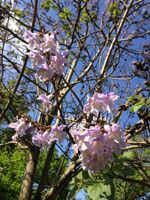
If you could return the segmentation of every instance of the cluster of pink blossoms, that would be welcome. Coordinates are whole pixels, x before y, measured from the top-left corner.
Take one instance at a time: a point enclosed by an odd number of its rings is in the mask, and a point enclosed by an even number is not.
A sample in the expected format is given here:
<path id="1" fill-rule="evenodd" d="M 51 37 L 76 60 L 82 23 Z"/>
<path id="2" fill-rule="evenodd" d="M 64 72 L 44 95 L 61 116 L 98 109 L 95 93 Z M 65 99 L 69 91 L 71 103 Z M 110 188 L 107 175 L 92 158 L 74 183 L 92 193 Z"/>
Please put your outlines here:
<path id="1" fill-rule="evenodd" d="M 16 133 L 13 137 L 12 135 L 12 139 L 15 140 L 16 140 L 20 137 L 22 137 L 26 135 L 27 133 L 32 134 L 32 126 L 30 122 L 28 122 L 25 118 L 21 118 L 17 120 L 18 121 L 14 123 L 10 123 L 8 127 L 11 128 L 15 129 Z"/>
<path id="2" fill-rule="evenodd" d="M 58 42 L 56 40 L 56 33 L 53 32 L 49 33 L 33 33 L 27 30 L 24 36 L 26 40 L 29 44 L 28 43 L 27 47 L 30 51 L 27 53 L 31 59 L 32 61 L 32 66 L 35 67 L 36 65 L 36 76 L 42 81 L 46 81 L 51 80 L 55 75 L 60 76 L 63 74 L 64 70 L 64 65 L 66 62 L 66 57 L 68 53 L 68 51 L 60 52 L 60 50 Z"/>
<path id="3" fill-rule="evenodd" d="M 72 131 L 72 135 L 76 142 L 76 143 L 77 144 L 73 145 L 73 148 L 76 153 L 80 151 L 80 157 L 84 169 L 89 170 L 93 172 L 97 172 L 105 167 L 108 162 L 114 159 L 114 155 L 116 154 L 117 155 L 121 153 L 121 149 L 125 147 L 126 145 L 125 139 L 124 137 L 124 133 L 121 129 L 118 124 L 107 125 L 105 121 L 104 125 L 99 125 L 91 126 L 90 128 L 86 129 L 87 128 Z M 93 96 L 88 98 L 87 103 L 84 107 L 83 110 L 87 115 L 92 114 L 93 114 L 98 117 L 100 111 L 102 113 L 109 112 L 107 113 L 113 112 L 114 107 L 114 103 L 118 98 L 119 97 L 112 92 L 107 94 L 99 93 L 95 93 Z"/>
<path id="4" fill-rule="evenodd" d="M 88 129 L 83 130 L 85 131 L 75 130 L 71 133 L 77 143 L 73 145 L 73 148 L 76 153 L 80 152 L 80 158 L 82 162 L 83 169 L 89 170 L 93 172 L 97 172 L 104 168 L 108 162 L 114 159 L 114 154 L 118 155 L 119 154 L 121 153 L 121 149 L 125 147 L 126 145 L 123 132 L 117 124 L 112 124 L 112 126 L 108 125 L 101 126 L 97 125 L 93 126 Z"/>
<path id="5" fill-rule="evenodd" d="M 42 149 L 46 149 L 50 146 L 53 141 L 57 141 L 60 142 L 64 139 L 66 134 L 64 130 L 62 130 L 66 127 L 64 125 L 56 126 L 58 125 L 53 125 L 50 130 L 47 130 L 43 131 L 38 129 L 32 125 L 32 123 L 27 120 L 28 119 L 21 117 L 23 118 L 16 120 L 18 121 L 14 123 L 10 123 L 8 127 L 15 129 L 16 133 L 12 138 L 13 140 L 17 140 L 17 139 L 21 138 L 26 135 L 31 135 L 32 139 L 32 143 L 36 146 L 40 147 Z"/>
<path id="6" fill-rule="evenodd" d="M 120 154 L 122 148 L 126 147 L 126 144 L 123 131 L 118 124 L 108 124 L 102 120 L 97 125 L 93 119 L 93 121 L 94 125 L 90 126 L 90 128 L 86 128 L 76 129 L 72 130 L 71 133 L 74 139 L 75 143 L 73 146 L 75 153 L 79 153 L 83 168 L 84 169 L 89 170 L 93 172 L 98 172 L 105 167 L 108 162 L 114 160 L 114 155 Z M 11 139 L 16 140 L 26 135 L 31 135 L 32 139 L 32 143 L 42 149 L 47 149 L 53 141 L 57 141 L 61 142 L 65 138 L 66 134 L 64 131 L 65 126 L 63 125 L 58 126 L 54 125 L 49 129 L 40 130 L 25 118 L 20 118 L 16 123 L 12 123 L 8 126 L 15 129 L 16 133 Z M 100 111 L 101 113 L 109 112 L 107 113 L 113 112 L 114 107 L 114 103 L 119 97 L 112 92 L 107 94 L 100 93 L 96 93 L 91 97 L 89 97 L 86 104 L 83 109 L 87 115 L 92 114 L 98 116 Z M 37 98 L 47 107 L 52 103 L 53 96 L 52 94 L 48 95 L 42 94 Z"/>
<path id="7" fill-rule="evenodd" d="M 95 93 L 92 97 L 88 97 L 87 103 L 84 107 L 83 111 L 87 114 L 89 115 L 91 113 L 95 115 L 96 116 L 98 116 L 99 112 L 106 112 L 106 111 L 110 113 L 110 112 L 113 108 L 114 104 L 114 101 L 118 99 L 119 97 L 112 92 L 111 92 L 107 94 L 99 93 Z"/>

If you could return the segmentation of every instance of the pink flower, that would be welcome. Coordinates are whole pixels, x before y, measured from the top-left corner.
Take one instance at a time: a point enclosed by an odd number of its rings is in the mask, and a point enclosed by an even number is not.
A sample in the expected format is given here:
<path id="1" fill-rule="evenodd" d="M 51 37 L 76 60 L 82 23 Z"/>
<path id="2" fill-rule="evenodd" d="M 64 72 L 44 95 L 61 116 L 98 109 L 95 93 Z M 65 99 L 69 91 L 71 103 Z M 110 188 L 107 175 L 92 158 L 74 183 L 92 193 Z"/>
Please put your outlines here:
<path id="1" fill-rule="evenodd" d="M 22 137 L 27 134 L 29 133 L 32 134 L 31 132 L 33 131 L 30 131 L 32 126 L 30 122 L 27 122 L 27 119 L 22 117 L 23 118 L 18 119 L 17 122 L 14 123 L 10 123 L 8 127 L 11 128 L 15 129 L 16 133 L 12 138 L 13 140 L 17 140 L 18 137 Z"/>
<path id="2" fill-rule="evenodd" d="M 32 143 L 36 146 L 40 147 L 42 151 L 43 150 L 46 149 L 49 147 L 50 135 L 50 131 L 46 131 L 43 133 L 42 131 L 38 131 L 40 132 L 36 132 L 38 133 L 36 134 L 32 137 Z"/>
<path id="3" fill-rule="evenodd" d="M 58 53 L 54 56 L 52 56 L 51 61 L 51 67 L 54 71 L 56 74 L 61 75 L 63 74 L 64 69 L 64 65 L 66 62 L 66 58 L 68 51 L 64 51 L 63 53 Z"/>
<path id="4" fill-rule="evenodd" d="M 29 42 L 28 49 L 29 47 L 30 52 L 26 53 L 28 54 L 32 61 L 32 65 L 33 67 L 37 66 L 36 71 L 36 77 L 37 77 L 42 81 L 48 81 L 52 79 L 55 75 L 59 76 L 63 75 L 64 69 L 64 65 L 66 62 L 66 57 L 68 53 L 68 51 L 60 52 L 59 49 L 59 45 L 57 41 L 56 40 L 56 34 L 55 32 L 47 33 L 33 33 L 29 31 L 28 30 L 25 34 L 25 39 L 26 37 L 27 42 Z M 40 64 L 40 68 L 39 66 Z"/>
<path id="5" fill-rule="evenodd" d="M 52 54 L 55 54 L 53 55 L 57 54 L 57 53 L 59 50 L 59 45 L 56 41 L 56 36 L 54 32 L 50 33 L 44 34 L 44 39 L 43 37 L 44 41 L 42 44 L 42 48 L 44 53 L 49 52 Z"/>
<path id="6" fill-rule="evenodd" d="M 43 53 L 38 50 L 33 50 L 28 53 L 26 54 L 31 58 L 32 62 L 32 66 L 35 67 L 36 65 L 40 65 L 46 63 L 47 62 L 47 58 L 43 55 Z"/>
<path id="7" fill-rule="evenodd" d="M 36 76 L 37 77 L 38 77 L 40 81 L 47 81 L 51 80 L 54 75 L 54 72 L 50 65 L 47 65 L 46 63 L 42 65 L 41 65 L 39 70 L 37 71 Z"/>
<path id="8" fill-rule="evenodd" d="M 59 125 L 61 126 L 53 125 L 51 129 L 51 136 L 50 140 L 53 141 L 57 141 L 62 142 L 60 141 L 64 140 L 65 136 L 66 136 L 66 132 L 62 130 L 65 128 L 65 125 Z"/>
<path id="9" fill-rule="evenodd" d="M 123 135 L 124 133 L 117 124 L 112 124 L 112 126 L 108 125 L 106 125 L 102 128 L 98 125 L 90 127 L 90 128 L 83 131 L 79 130 L 75 130 L 71 133 L 74 138 L 75 142 L 77 143 L 73 145 L 73 148 L 76 153 L 80 151 L 80 157 L 83 167 L 83 169 L 89 170 L 93 172 L 97 172 L 104 168 L 108 162 L 109 162 L 114 159 L 114 153 L 118 155 L 121 151 L 121 148 L 125 147 L 125 141 Z"/>
<path id="10" fill-rule="evenodd" d="M 107 103 L 107 111 L 110 112 L 114 104 L 114 100 L 115 102 L 119 97 L 120 96 L 116 95 L 112 92 L 109 93 L 105 95 L 105 100 L 104 98 L 106 105 Z"/>
<path id="11" fill-rule="evenodd" d="M 63 125 L 59 125 L 61 126 L 54 125 L 53 127 L 52 125 L 51 131 L 48 131 L 48 130 L 43 133 L 42 131 L 38 131 L 32 138 L 32 143 L 36 146 L 40 147 L 43 151 L 43 149 L 47 149 L 51 144 L 53 141 L 57 141 L 61 142 L 64 138 L 66 134 L 63 130 L 65 126 Z"/>
<path id="12" fill-rule="evenodd" d="M 88 104 L 85 104 L 83 111 L 89 115 L 91 113 L 95 115 L 96 116 L 98 116 L 99 112 L 106 112 L 106 111 L 110 113 L 113 108 L 114 102 L 114 101 L 118 99 L 118 97 L 116 94 L 115 96 L 113 92 L 106 94 L 100 93 L 96 93 L 91 97 L 88 98 L 87 103 Z"/>
<path id="13" fill-rule="evenodd" d="M 108 137 L 109 138 L 111 147 L 115 153 L 116 154 L 118 154 L 122 151 L 120 150 L 126 146 L 126 144 L 123 130 L 120 128 L 118 124 L 112 124 L 112 126 L 108 125 L 104 125 L 104 128 L 107 133 L 106 137 Z"/>
<path id="14" fill-rule="evenodd" d="M 29 44 L 27 47 L 30 49 L 32 49 L 39 48 L 40 42 L 40 38 L 39 33 L 32 33 L 31 31 L 27 30 L 24 35 L 24 37 Z"/>
<path id="15" fill-rule="evenodd" d="M 19 136 L 17 133 L 16 134 L 12 136 L 12 140 L 17 141 L 17 140 Z"/>
<path id="16" fill-rule="evenodd" d="M 53 97 L 53 95 L 51 94 L 49 95 L 41 94 L 37 99 L 43 103 L 44 105 L 49 106 Z"/>

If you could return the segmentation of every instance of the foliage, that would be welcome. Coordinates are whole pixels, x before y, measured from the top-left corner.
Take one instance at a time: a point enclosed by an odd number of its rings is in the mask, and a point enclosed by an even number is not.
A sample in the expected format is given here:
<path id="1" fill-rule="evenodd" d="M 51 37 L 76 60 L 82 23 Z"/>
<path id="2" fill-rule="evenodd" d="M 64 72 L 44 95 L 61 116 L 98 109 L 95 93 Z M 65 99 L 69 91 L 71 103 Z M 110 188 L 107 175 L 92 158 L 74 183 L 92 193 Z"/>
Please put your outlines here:
<path id="1" fill-rule="evenodd" d="M 147 110 L 150 106 L 150 98 L 147 99 L 146 97 L 143 97 L 139 95 L 140 96 L 137 95 L 135 96 L 129 97 L 128 100 L 130 103 L 134 104 L 131 108 L 130 110 L 133 112 L 136 112 L 143 107 L 147 108 Z"/>
<path id="2" fill-rule="evenodd" d="M 139 196 L 143 196 L 147 194 L 149 191 L 149 187 L 142 185 L 143 184 L 140 185 L 133 180 L 139 180 L 142 178 L 142 174 L 140 172 L 138 168 L 133 168 L 136 167 L 132 164 L 131 166 L 131 160 L 134 160 L 136 163 L 136 159 L 138 155 L 136 152 L 130 151 L 128 151 L 123 153 L 118 159 L 105 170 L 100 173 L 102 174 L 93 174 L 89 173 L 86 171 L 82 171 L 75 177 L 71 183 L 71 190 L 69 194 L 68 195 L 68 199 L 73 199 L 76 193 L 76 192 L 80 191 L 83 187 L 87 194 L 87 199 L 94 200 L 98 199 L 111 200 L 121 200 L 125 199 L 130 200 L 131 196 L 131 194 L 133 195 L 134 199 L 138 199 Z M 130 183 L 126 177 L 131 178 L 133 182 Z M 143 152 L 141 156 L 145 156 L 145 152 Z M 126 178 L 123 180 L 120 178 L 121 176 Z M 150 172 L 148 169 L 147 173 L 150 174 Z"/>
<path id="3" fill-rule="evenodd" d="M 17 199 L 18 197 L 21 185 L 20 184 L 22 180 L 28 155 L 28 151 L 26 150 L 22 150 L 19 148 L 17 148 L 13 147 L 13 150 L 11 149 L 13 145 L 13 143 L 8 150 L 8 148 L 4 146 L 3 149 L 1 146 L 0 163 L 0 198 L 3 199 L 11 199 L 9 200 Z"/>
<path id="4" fill-rule="evenodd" d="M 111 3 L 110 4 L 108 8 L 108 13 L 110 14 L 110 18 L 113 20 L 115 20 L 119 19 L 120 15 L 121 15 L 121 11 L 119 7 L 119 3 L 116 1 L 115 1 Z"/>

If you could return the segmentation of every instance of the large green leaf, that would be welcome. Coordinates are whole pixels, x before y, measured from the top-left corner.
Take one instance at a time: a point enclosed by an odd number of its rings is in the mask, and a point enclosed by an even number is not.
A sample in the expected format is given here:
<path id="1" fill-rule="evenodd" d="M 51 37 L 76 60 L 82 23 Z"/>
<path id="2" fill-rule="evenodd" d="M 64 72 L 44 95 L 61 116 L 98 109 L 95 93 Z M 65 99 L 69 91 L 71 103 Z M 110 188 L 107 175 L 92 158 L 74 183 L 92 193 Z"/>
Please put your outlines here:
<path id="1" fill-rule="evenodd" d="M 111 192 L 110 185 L 106 185 L 103 183 L 95 183 L 95 184 L 88 186 L 87 189 L 86 189 L 89 196 L 92 200 L 106 200 L 110 199 Z"/>

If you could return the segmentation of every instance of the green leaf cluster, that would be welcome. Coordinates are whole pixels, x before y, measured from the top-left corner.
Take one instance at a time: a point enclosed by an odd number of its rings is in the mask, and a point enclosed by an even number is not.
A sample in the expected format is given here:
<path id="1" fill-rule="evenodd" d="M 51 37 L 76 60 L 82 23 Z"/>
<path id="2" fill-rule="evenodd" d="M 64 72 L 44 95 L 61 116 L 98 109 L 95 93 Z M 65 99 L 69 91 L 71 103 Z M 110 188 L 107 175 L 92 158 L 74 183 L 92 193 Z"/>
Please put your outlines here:
<path id="1" fill-rule="evenodd" d="M 80 19 L 80 22 L 85 23 L 95 21 L 97 19 L 97 15 L 95 11 L 90 11 L 92 12 L 88 11 L 90 13 L 87 13 L 86 9 L 83 9 L 82 12 Z"/>
<path id="2" fill-rule="evenodd" d="M 86 23 L 84 22 L 89 22 L 90 20 L 90 19 L 85 9 L 83 9 L 82 14 L 80 18 L 80 21 Z"/>
<path id="3" fill-rule="evenodd" d="M 45 0 L 41 3 L 41 7 L 45 9 L 47 11 L 49 11 L 50 8 L 52 8 L 52 0 Z"/>
<path id="4" fill-rule="evenodd" d="M 0 199 L 11 200 L 18 199 L 18 197 L 24 172 L 27 160 L 28 151 L 26 150 L 23 151 L 18 148 L 17 147 L 12 150 L 9 149 L 4 146 L 4 147 L 0 149 L 1 150 L 0 157 Z"/>
<path id="5" fill-rule="evenodd" d="M 135 182 L 126 181 L 118 177 L 120 176 L 125 178 L 130 178 L 134 180 L 142 180 L 142 177 L 138 170 L 131 164 L 133 160 L 136 160 L 138 155 L 140 154 L 135 151 L 129 150 L 127 151 L 126 151 L 121 155 L 111 164 L 105 169 L 100 172 L 101 173 L 93 174 L 87 171 L 83 171 L 83 170 L 71 181 L 70 186 L 70 191 L 68 194 L 67 200 L 74 200 L 76 195 L 81 191 L 79 190 L 83 190 L 86 192 L 85 195 L 85 199 L 90 200 L 122 200 L 127 199 L 125 200 L 130 200 L 131 195 L 129 194 L 134 194 L 135 200 L 138 196 L 142 196 L 148 193 L 148 188 Z M 145 152 L 144 151 L 142 156 L 144 160 L 144 158 Z M 147 172 L 149 175 L 148 171 Z"/>
<path id="6" fill-rule="evenodd" d="M 71 17 L 71 10 L 70 12 L 69 8 L 65 7 L 64 9 L 63 7 L 63 11 L 59 13 L 59 17 L 60 17 L 62 21 L 65 21 Z"/>
<path id="7" fill-rule="evenodd" d="M 128 98 L 128 100 L 132 105 L 130 109 L 131 112 L 136 112 L 140 109 L 144 107 L 147 108 L 149 108 L 150 106 L 150 98 L 146 99 L 148 98 L 138 95 L 134 96 L 132 96 Z"/>
<path id="8" fill-rule="evenodd" d="M 118 3 L 115 1 L 111 3 L 108 8 L 108 14 L 110 14 L 110 18 L 114 20 L 118 19 L 120 17 L 121 13 L 121 11 L 119 7 L 119 3 Z"/>

